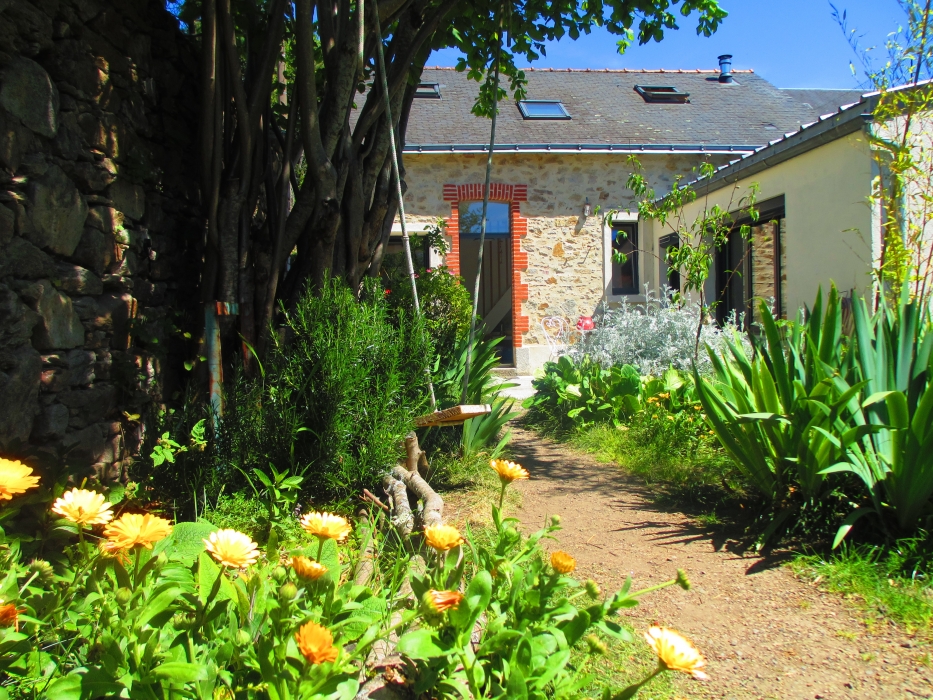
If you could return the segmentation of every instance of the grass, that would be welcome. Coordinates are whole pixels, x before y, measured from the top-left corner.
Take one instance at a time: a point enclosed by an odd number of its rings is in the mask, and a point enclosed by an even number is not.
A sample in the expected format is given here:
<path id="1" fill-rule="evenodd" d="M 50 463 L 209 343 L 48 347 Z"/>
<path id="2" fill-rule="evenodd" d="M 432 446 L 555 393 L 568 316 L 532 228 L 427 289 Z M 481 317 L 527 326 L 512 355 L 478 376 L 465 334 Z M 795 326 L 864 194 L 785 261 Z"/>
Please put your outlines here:
<path id="1" fill-rule="evenodd" d="M 617 692 L 646 678 L 657 668 L 658 663 L 657 656 L 632 628 L 625 627 L 633 638 L 632 642 L 608 638 L 603 635 L 598 635 L 606 650 L 606 654 L 593 654 L 585 640 L 577 645 L 573 651 L 572 662 L 585 673 L 592 674 L 593 680 L 580 691 L 583 697 L 599 697 L 607 685 Z M 683 695 L 677 692 L 675 674 L 666 672 L 660 674 L 643 686 L 636 697 L 640 700 L 672 700 Z"/>
<path id="2" fill-rule="evenodd" d="M 917 539 L 900 540 L 891 548 L 864 545 L 847 547 L 832 556 L 802 555 L 790 565 L 796 574 L 830 591 L 842 594 L 862 610 L 865 624 L 871 629 L 886 621 L 891 621 L 904 627 L 909 633 L 933 639 L 933 586 L 924 562 L 929 562 L 929 555 L 923 551 L 925 541 Z"/>
<path id="3" fill-rule="evenodd" d="M 734 510 L 746 494 L 741 476 L 730 457 L 724 453 L 712 437 L 702 433 L 691 425 L 677 425 L 669 423 L 662 417 L 652 419 L 652 413 L 645 412 L 634 417 L 629 425 L 619 428 L 606 424 L 594 425 L 562 437 L 573 447 L 593 455 L 601 460 L 615 463 L 628 472 L 639 477 L 661 497 L 700 512 L 710 526 L 723 524 L 723 516 L 716 511 Z"/>

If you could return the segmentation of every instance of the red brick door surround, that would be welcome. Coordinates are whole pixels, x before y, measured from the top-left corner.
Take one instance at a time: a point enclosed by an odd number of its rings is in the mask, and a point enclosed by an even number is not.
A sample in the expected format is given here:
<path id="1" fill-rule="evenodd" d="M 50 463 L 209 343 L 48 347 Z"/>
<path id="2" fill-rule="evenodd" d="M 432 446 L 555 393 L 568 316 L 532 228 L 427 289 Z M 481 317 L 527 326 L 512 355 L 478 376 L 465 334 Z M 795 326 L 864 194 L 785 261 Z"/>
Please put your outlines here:
<path id="1" fill-rule="evenodd" d="M 521 251 L 521 239 L 527 235 L 527 218 L 521 215 L 520 204 L 527 201 L 527 185 L 511 185 L 492 183 L 490 187 L 490 201 L 509 203 L 510 217 L 512 264 L 512 312 L 513 348 L 521 348 L 523 334 L 530 329 L 529 318 L 522 314 L 522 302 L 527 301 L 529 295 L 527 284 L 522 283 L 521 273 L 528 268 L 528 254 Z M 446 233 L 451 239 L 451 247 L 446 257 L 446 264 L 451 273 L 460 275 L 460 255 L 459 206 L 460 201 L 478 201 L 484 198 L 484 184 L 444 184 L 443 189 L 443 200 L 451 203 L 451 215 L 446 221 Z"/>

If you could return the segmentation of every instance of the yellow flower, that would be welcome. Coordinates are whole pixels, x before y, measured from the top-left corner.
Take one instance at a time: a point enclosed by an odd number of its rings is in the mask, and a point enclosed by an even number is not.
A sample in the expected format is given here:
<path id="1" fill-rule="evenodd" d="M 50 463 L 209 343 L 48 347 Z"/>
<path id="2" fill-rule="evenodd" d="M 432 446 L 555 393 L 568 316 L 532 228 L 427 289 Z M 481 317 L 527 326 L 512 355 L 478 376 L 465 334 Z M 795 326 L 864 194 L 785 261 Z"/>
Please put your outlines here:
<path id="1" fill-rule="evenodd" d="M 432 589 L 428 591 L 428 597 L 431 606 L 436 612 L 441 613 L 453 608 L 457 608 L 464 597 L 462 594 L 456 591 L 440 591 Z"/>
<path id="2" fill-rule="evenodd" d="M 562 551 L 556 551 L 552 553 L 550 560 L 551 565 L 556 572 L 562 574 L 568 574 L 573 572 L 576 567 L 576 560 L 569 554 Z"/>
<path id="3" fill-rule="evenodd" d="M 490 467 L 495 470 L 499 476 L 500 480 L 504 485 L 516 480 L 525 480 L 529 478 L 529 472 L 518 464 L 516 463 L 504 460 L 490 460 Z"/>
<path id="4" fill-rule="evenodd" d="M 13 603 L 7 603 L 9 604 L 0 605 L 0 627 L 12 627 L 18 632 L 18 616 L 27 610 L 24 608 L 19 608 Z"/>
<path id="5" fill-rule="evenodd" d="M 260 557 L 257 545 L 249 536 L 232 529 L 222 529 L 210 534 L 208 538 L 203 540 L 207 550 L 221 565 L 232 568 L 244 568 L 254 563 Z"/>
<path id="6" fill-rule="evenodd" d="M 671 421 L 675 420 L 674 416 L 668 414 L 667 419 Z"/>
<path id="7" fill-rule="evenodd" d="M 652 625 L 644 634 L 646 640 L 658 656 L 661 664 L 668 670 L 679 671 L 691 674 L 695 678 L 704 680 L 709 677 L 699 669 L 705 666 L 705 660 L 702 655 L 691 642 L 673 630 Z"/>
<path id="8" fill-rule="evenodd" d="M 172 531 L 172 524 L 166 519 L 149 514 L 125 513 L 117 520 L 111 522 L 105 527 L 104 534 L 111 541 L 114 548 L 125 549 L 131 549 L 139 544 L 151 550 L 154 543 L 170 535 Z"/>
<path id="9" fill-rule="evenodd" d="M 328 570 L 326 566 L 303 556 L 298 556 L 291 559 L 291 565 L 299 578 L 310 580 L 316 580 L 322 577 Z"/>
<path id="10" fill-rule="evenodd" d="M 111 510 L 112 504 L 107 502 L 102 494 L 94 491 L 74 488 L 55 501 L 51 510 L 56 513 L 79 525 L 88 525 L 107 524 L 113 517 Z"/>
<path id="11" fill-rule="evenodd" d="M 101 555 L 107 558 L 113 558 L 123 563 L 129 562 L 129 558 L 125 549 L 115 542 L 107 539 L 103 539 L 97 544 Z"/>
<path id="12" fill-rule="evenodd" d="M 345 540 L 351 531 L 351 526 L 345 518 L 337 515 L 325 512 L 311 512 L 304 515 L 300 521 L 302 528 L 309 534 L 322 540 L 326 539 Z"/>
<path id="13" fill-rule="evenodd" d="M 662 393 L 661 392 L 658 396 L 663 399 L 668 399 L 670 396 L 670 394 L 666 392 Z"/>
<path id="14" fill-rule="evenodd" d="M 318 664 L 335 661 L 339 650 L 334 646 L 332 633 L 324 627 L 314 622 L 309 621 L 300 627 L 295 636 L 299 649 L 308 662 L 312 664 Z"/>
<path id="15" fill-rule="evenodd" d="M 465 541 L 459 532 L 456 527 L 445 525 L 427 526 L 424 531 L 425 540 L 429 546 L 439 551 L 447 551 L 460 545 Z"/>
<path id="16" fill-rule="evenodd" d="M 0 501 L 12 499 L 14 495 L 22 494 L 29 489 L 36 487 L 39 482 L 39 477 L 32 475 L 34 470 L 18 461 L 0 458 Z"/>

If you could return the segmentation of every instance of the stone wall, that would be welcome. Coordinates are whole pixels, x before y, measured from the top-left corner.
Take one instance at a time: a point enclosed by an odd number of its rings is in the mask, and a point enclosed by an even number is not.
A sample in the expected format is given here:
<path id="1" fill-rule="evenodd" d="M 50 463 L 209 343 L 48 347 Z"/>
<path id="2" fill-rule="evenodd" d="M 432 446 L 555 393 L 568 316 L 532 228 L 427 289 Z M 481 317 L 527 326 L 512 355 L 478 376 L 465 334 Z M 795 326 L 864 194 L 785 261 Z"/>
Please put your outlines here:
<path id="1" fill-rule="evenodd" d="M 94 467 L 102 476 L 115 477 L 142 440 L 141 416 L 172 389 L 173 346 L 196 283 L 198 228 L 196 166 L 196 59 L 193 50 L 159 0 L 7 0 L 0 4 L 0 398 L 0 454 L 51 469 Z"/>
<path id="2" fill-rule="evenodd" d="M 492 182 L 507 186 L 527 184 L 527 200 L 520 203 L 521 215 L 527 218 L 527 232 L 520 240 L 520 250 L 527 254 L 527 267 L 519 272 L 529 295 L 516 315 L 528 316 L 528 328 L 516 344 L 516 362 L 522 371 L 532 371 L 548 358 L 549 353 L 540 320 L 548 316 L 562 316 L 574 324 L 580 315 L 592 315 L 603 301 L 613 302 L 608 275 L 610 264 L 602 218 L 609 209 L 636 210 L 636 202 L 626 183 L 632 168 L 626 154 L 496 154 L 493 165 Z M 420 228 L 423 222 L 450 216 L 457 203 L 444 200 L 444 185 L 478 185 L 484 181 L 486 156 L 480 154 L 405 154 L 406 213 Z M 693 169 L 703 160 L 701 155 L 645 154 L 640 158 L 648 180 L 658 193 L 668 193 L 677 174 L 692 179 Z M 646 253 L 641 264 L 642 280 L 653 284 L 657 262 Z M 583 209 L 587 197 L 592 207 L 600 206 L 601 212 L 584 218 Z M 647 249 L 653 242 L 646 238 L 643 244 Z"/>

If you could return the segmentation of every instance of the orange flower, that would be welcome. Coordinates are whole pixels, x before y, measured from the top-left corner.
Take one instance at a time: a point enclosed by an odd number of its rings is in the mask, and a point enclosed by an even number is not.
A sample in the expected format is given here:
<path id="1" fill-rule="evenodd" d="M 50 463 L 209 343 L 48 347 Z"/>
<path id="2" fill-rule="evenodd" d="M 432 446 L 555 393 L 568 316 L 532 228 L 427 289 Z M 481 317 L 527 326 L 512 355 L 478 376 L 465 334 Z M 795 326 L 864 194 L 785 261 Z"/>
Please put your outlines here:
<path id="1" fill-rule="evenodd" d="M 442 613 L 450 609 L 458 607 L 464 596 L 460 593 L 456 591 L 440 591 L 432 589 L 428 591 L 428 596 L 430 600 L 431 607 L 438 613 Z"/>
<path id="2" fill-rule="evenodd" d="M 497 473 L 503 485 L 510 483 L 516 480 L 525 480 L 529 478 L 529 472 L 518 464 L 516 463 L 504 460 L 491 460 L 490 465 Z"/>
<path id="3" fill-rule="evenodd" d="M 0 501 L 10 500 L 15 496 L 37 486 L 40 478 L 32 475 L 34 470 L 18 461 L 0 458 Z"/>
<path id="4" fill-rule="evenodd" d="M 460 545 L 465 541 L 459 532 L 456 527 L 445 525 L 427 526 L 424 531 L 425 539 L 428 545 L 438 551 L 447 551 Z"/>
<path id="5" fill-rule="evenodd" d="M 223 529 L 210 534 L 208 538 L 203 540 L 207 551 L 222 565 L 227 567 L 241 569 L 255 563 L 259 556 L 258 546 L 249 536 L 232 529 Z"/>
<path id="6" fill-rule="evenodd" d="M 122 563 L 129 563 L 129 558 L 125 549 L 115 542 L 107 539 L 102 539 L 98 544 L 99 551 L 103 557 L 116 559 Z"/>
<path id="7" fill-rule="evenodd" d="M 13 603 L 9 603 L 7 604 L 0 605 L 0 627 L 12 627 L 18 632 L 18 616 L 27 610 L 24 608 L 19 608 Z"/>
<path id="8" fill-rule="evenodd" d="M 300 521 L 301 526 L 307 533 L 320 539 L 333 539 L 339 541 L 345 540 L 351 531 L 351 526 L 345 518 L 337 515 L 325 512 L 311 512 L 304 515 Z"/>
<path id="9" fill-rule="evenodd" d="M 550 560 L 551 565 L 556 572 L 560 574 L 568 574 L 573 572 L 576 567 L 576 562 L 573 556 L 563 551 L 556 551 L 552 553 Z"/>
<path id="10" fill-rule="evenodd" d="M 709 677 L 699 669 L 705 666 L 705 659 L 692 643 L 674 630 L 653 626 L 648 629 L 643 636 L 658 656 L 661 664 L 668 670 L 679 671 L 691 674 L 695 678 L 704 680 Z"/>
<path id="11" fill-rule="evenodd" d="M 300 651 L 309 663 L 316 664 L 335 661 L 339 650 L 334 646 L 332 633 L 324 627 L 314 622 L 309 621 L 300 627 L 294 636 Z"/>
<path id="12" fill-rule="evenodd" d="M 107 524 L 113 517 L 111 510 L 111 503 L 107 502 L 102 494 L 94 491 L 74 488 L 55 501 L 51 510 L 56 513 L 79 525 L 86 525 Z"/>
<path id="13" fill-rule="evenodd" d="M 328 571 L 327 567 L 305 556 L 298 556 L 291 559 L 291 565 L 298 577 L 307 580 L 316 580 L 322 577 Z"/>
<path id="14" fill-rule="evenodd" d="M 104 535 L 112 541 L 114 547 L 122 549 L 131 549 L 139 544 L 151 550 L 154 543 L 170 535 L 172 531 L 172 525 L 168 520 L 149 514 L 125 513 L 119 519 L 108 524 L 104 531 Z"/>

